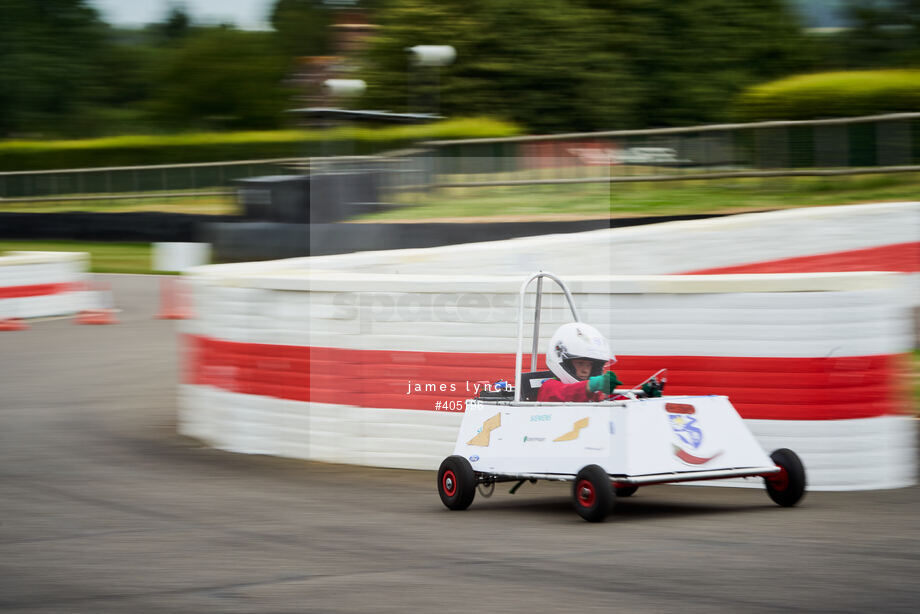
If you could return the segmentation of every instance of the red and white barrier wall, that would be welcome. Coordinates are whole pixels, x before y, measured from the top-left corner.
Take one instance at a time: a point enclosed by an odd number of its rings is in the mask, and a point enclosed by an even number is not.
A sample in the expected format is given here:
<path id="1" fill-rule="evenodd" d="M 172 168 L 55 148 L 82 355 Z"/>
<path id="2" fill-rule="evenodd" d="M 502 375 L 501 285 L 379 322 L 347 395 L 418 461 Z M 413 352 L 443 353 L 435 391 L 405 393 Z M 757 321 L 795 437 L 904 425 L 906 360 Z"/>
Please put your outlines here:
<path id="1" fill-rule="evenodd" d="M 724 267 L 751 267 L 746 269 L 722 272 L 797 272 L 871 270 L 918 272 L 920 260 L 920 202 L 906 202 L 805 208 L 631 227 L 619 229 L 523 238 L 506 241 L 467 244 L 420 250 L 395 250 L 313 258 L 310 267 L 375 272 L 466 274 L 484 267 L 492 274 L 521 274 L 535 266 L 565 274 L 592 272 L 626 275 L 673 274 L 703 271 L 712 272 Z"/>
<path id="2" fill-rule="evenodd" d="M 516 333 L 515 295 L 520 278 L 442 279 L 371 275 L 295 279 L 288 273 L 254 278 L 249 288 L 237 277 L 228 285 L 199 288 L 196 308 L 214 317 L 189 323 L 188 381 L 183 390 L 182 431 L 228 450 L 383 466 L 433 469 L 451 451 L 460 415 L 452 411 L 479 381 L 511 377 Z M 619 377 L 633 384 L 661 367 L 670 368 L 669 394 L 728 394 L 769 449 L 788 444 L 803 455 L 815 487 L 893 487 L 913 481 L 914 447 L 913 424 L 899 386 L 902 354 L 909 349 L 910 333 L 898 274 L 848 273 L 783 276 L 606 278 L 569 277 L 581 314 L 616 342 Z M 549 295 L 543 318 L 545 336 L 569 317 L 558 294 Z"/>
<path id="3" fill-rule="evenodd" d="M 180 431 L 227 450 L 377 466 L 432 469 L 452 450 L 462 400 L 472 395 L 478 381 L 513 377 L 518 288 L 524 274 L 542 268 L 560 274 L 569 284 L 582 318 L 608 335 L 619 358 L 615 371 L 626 384 L 636 383 L 659 368 L 669 368 L 668 394 L 727 394 L 765 448 L 790 447 L 799 452 L 808 468 L 811 488 L 841 490 L 900 487 L 916 482 L 916 430 L 905 389 L 906 356 L 913 344 L 910 306 L 917 303 L 912 277 L 897 273 L 859 271 L 757 275 L 619 276 L 616 258 L 625 229 L 484 244 L 197 268 L 187 277 L 193 288 L 196 318 L 186 322 L 186 379 L 181 392 Z M 703 227 L 677 233 L 664 227 L 658 239 L 649 230 L 632 262 L 673 260 L 674 272 L 751 263 L 747 260 L 757 233 L 737 230 L 745 239 L 733 249 L 708 250 Z M 815 238 L 826 253 L 849 252 L 870 222 L 893 231 L 875 239 L 917 244 L 917 237 L 902 233 L 917 205 L 882 205 L 867 217 L 868 207 L 839 208 L 827 221 L 836 224 L 852 210 L 854 227 L 837 242 Z M 570 319 L 561 295 L 547 283 L 540 351 L 555 327 Z M 745 215 L 772 242 L 775 225 Z M 792 228 L 789 218 L 803 213 L 762 214 Z M 675 257 L 680 237 L 689 238 L 682 264 Z M 692 256 L 698 251 L 722 254 L 722 258 Z M 780 257 L 800 258 L 780 249 Z"/>
<path id="4" fill-rule="evenodd" d="M 32 318 L 75 313 L 85 308 L 88 300 L 86 286 L 89 258 L 87 253 L 53 252 L 8 252 L 0 256 L 0 318 Z"/>

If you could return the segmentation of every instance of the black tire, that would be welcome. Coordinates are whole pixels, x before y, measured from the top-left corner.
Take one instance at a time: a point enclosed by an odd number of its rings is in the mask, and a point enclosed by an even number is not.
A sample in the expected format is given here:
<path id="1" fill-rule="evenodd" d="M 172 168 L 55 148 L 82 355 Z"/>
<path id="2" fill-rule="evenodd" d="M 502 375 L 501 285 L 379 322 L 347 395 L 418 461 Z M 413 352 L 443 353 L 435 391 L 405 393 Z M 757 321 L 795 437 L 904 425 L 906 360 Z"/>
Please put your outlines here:
<path id="1" fill-rule="evenodd" d="M 615 494 L 617 498 L 622 497 L 627 497 L 631 496 L 636 493 L 639 487 L 634 485 L 635 486 L 624 486 L 615 488 Z"/>
<path id="2" fill-rule="evenodd" d="M 602 522 L 613 507 L 615 500 L 615 495 L 610 478 L 604 469 L 597 465 L 590 465 L 581 469 L 577 475 L 573 484 L 573 505 L 576 511 L 581 517 L 590 522 Z"/>
<path id="3" fill-rule="evenodd" d="M 771 460 L 783 470 L 778 474 L 765 476 L 764 480 L 767 493 L 774 502 L 783 507 L 790 507 L 796 505 L 804 496 L 806 485 L 806 479 L 804 467 L 800 459 L 793 451 L 784 448 L 774 451 L 771 455 Z"/>
<path id="4" fill-rule="evenodd" d="M 438 491 L 441 499 L 445 506 L 452 510 L 465 510 L 472 504 L 475 495 L 476 477 L 471 465 L 468 460 L 461 456 L 453 455 L 448 457 L 441 463 L 438 473 Z"/>

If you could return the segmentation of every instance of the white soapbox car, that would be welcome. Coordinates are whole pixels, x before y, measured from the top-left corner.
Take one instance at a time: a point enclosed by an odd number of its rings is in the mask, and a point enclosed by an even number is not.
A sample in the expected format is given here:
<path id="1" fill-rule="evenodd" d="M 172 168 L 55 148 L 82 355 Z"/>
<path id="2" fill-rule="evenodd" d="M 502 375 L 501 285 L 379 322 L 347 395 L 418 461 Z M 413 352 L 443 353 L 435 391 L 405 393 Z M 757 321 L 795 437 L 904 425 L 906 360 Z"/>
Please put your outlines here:
<path id="1" fill-rule="evenodd" d="M 641 486 L 665 483 L 762 476 L 769 497 L 780 506 L 793 506 L 803 497 L 806 483 L 803 465 L 794 451 L 779 448 L 768 457 L 725 396 L 666 396 L 647 398 L 640 385 L 628 390 L 616 390 L 610 400 L 588 403 L 552 403 L 535 401 L 539 385 L 552 373 L 536 372 L 543 277 L 554 280 L 564 292 L 575 321 L 580 321 L 569 290 L 556 276 L 542 271 L 521 284 L 515 388 L 481 393 L 478 398 L 468 400 L 452 456 L 442 462 L 437 477 L 440 499 L 451 511 L 469 508 L 478 487 L 483 496 L 490 496 L 497 482 L 516 482 L 512 494 L 527 480 L 573 481 L 572 499 L 575 511 L 587 521 L 601 522 L 615 505 L 616 498 L 630 496 Z M 531 370 L 522 373 L 524 300 L 528 285 L 537 279 Z"/>

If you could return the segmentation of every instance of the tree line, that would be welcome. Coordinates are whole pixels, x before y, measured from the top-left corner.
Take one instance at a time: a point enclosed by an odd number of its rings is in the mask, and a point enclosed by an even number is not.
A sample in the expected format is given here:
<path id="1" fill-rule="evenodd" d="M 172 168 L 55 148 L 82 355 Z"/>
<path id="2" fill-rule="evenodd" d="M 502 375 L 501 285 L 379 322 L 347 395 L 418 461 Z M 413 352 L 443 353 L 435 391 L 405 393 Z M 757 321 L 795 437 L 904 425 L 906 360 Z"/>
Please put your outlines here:
<path id="1" fill-rule="evenodd" d="M 783 0 L 552 0 L 377 0 L 361 2 L 358 8 L 375 28 L 361 51 L 349 60 L 352 75 L 368 82 L 364 96 L 347 103 L 360 108 L 439 113 L 450 116 L 488 115 L 515 121 L 534 131 L 570 131 L 684 125 L 729 120 L 731 101 L 747 87 L 790 74 L 854 68 L 916 67 L 920 60 L 920 0 L 834 0 L 791 3 Z M 336 53 L 332 24 L 347 8 L 317 0 L 276 0 L 271 9 L 271 31 L 241 31 L 230 25 L 206 26 L 196 23 L 177 5 L 162 22 L 133 30 L 110 27 L 85 0 L 0 0 L 0 138 L 98 135 L 139 132 L 264 129 L 279 127 L 290 121 L 284 111 L 294 105 L 295 92 L 288 79 L 299 57 Z M 455 63 L 439 68 L 412 65 L 405 48 L 421 44 L 450 44 L 458 50 Z M 807 29 L 806 5 L 831 10 L 846 27 L 822 33 Z"/>

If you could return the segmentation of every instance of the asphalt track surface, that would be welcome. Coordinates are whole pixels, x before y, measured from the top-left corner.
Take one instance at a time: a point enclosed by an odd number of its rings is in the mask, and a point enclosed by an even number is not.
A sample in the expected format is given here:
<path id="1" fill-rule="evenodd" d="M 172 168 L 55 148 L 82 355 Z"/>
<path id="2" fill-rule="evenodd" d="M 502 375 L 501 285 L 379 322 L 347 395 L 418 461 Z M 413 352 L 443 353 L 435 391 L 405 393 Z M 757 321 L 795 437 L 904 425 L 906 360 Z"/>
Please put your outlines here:
<path id="1" fill-rule="evenodd" d="M 571 510 L 568 484 L 538 483 L 509 496 L 506 485 L 464 512 L 448 512 L 437 498 L 434 472 L 385 470 L 238 455 L 209 449 L 175 434 L 177 359 L 176 324 L 156 319 L 157 277 L 111 276 L 122 323 L 114 326 L 78 326 L 67 320 L 37 322 L 30 331 L 0 332 L 0 612 L 474 612 L 916 612 L 920 601 L 920 488 L 850 493 L 809 492 L 799 508 L 785 509 L 773 505 L 763 491 L 707 487 L 655 486 L 622 501 L 605 524 L 586 524 Z"/>

